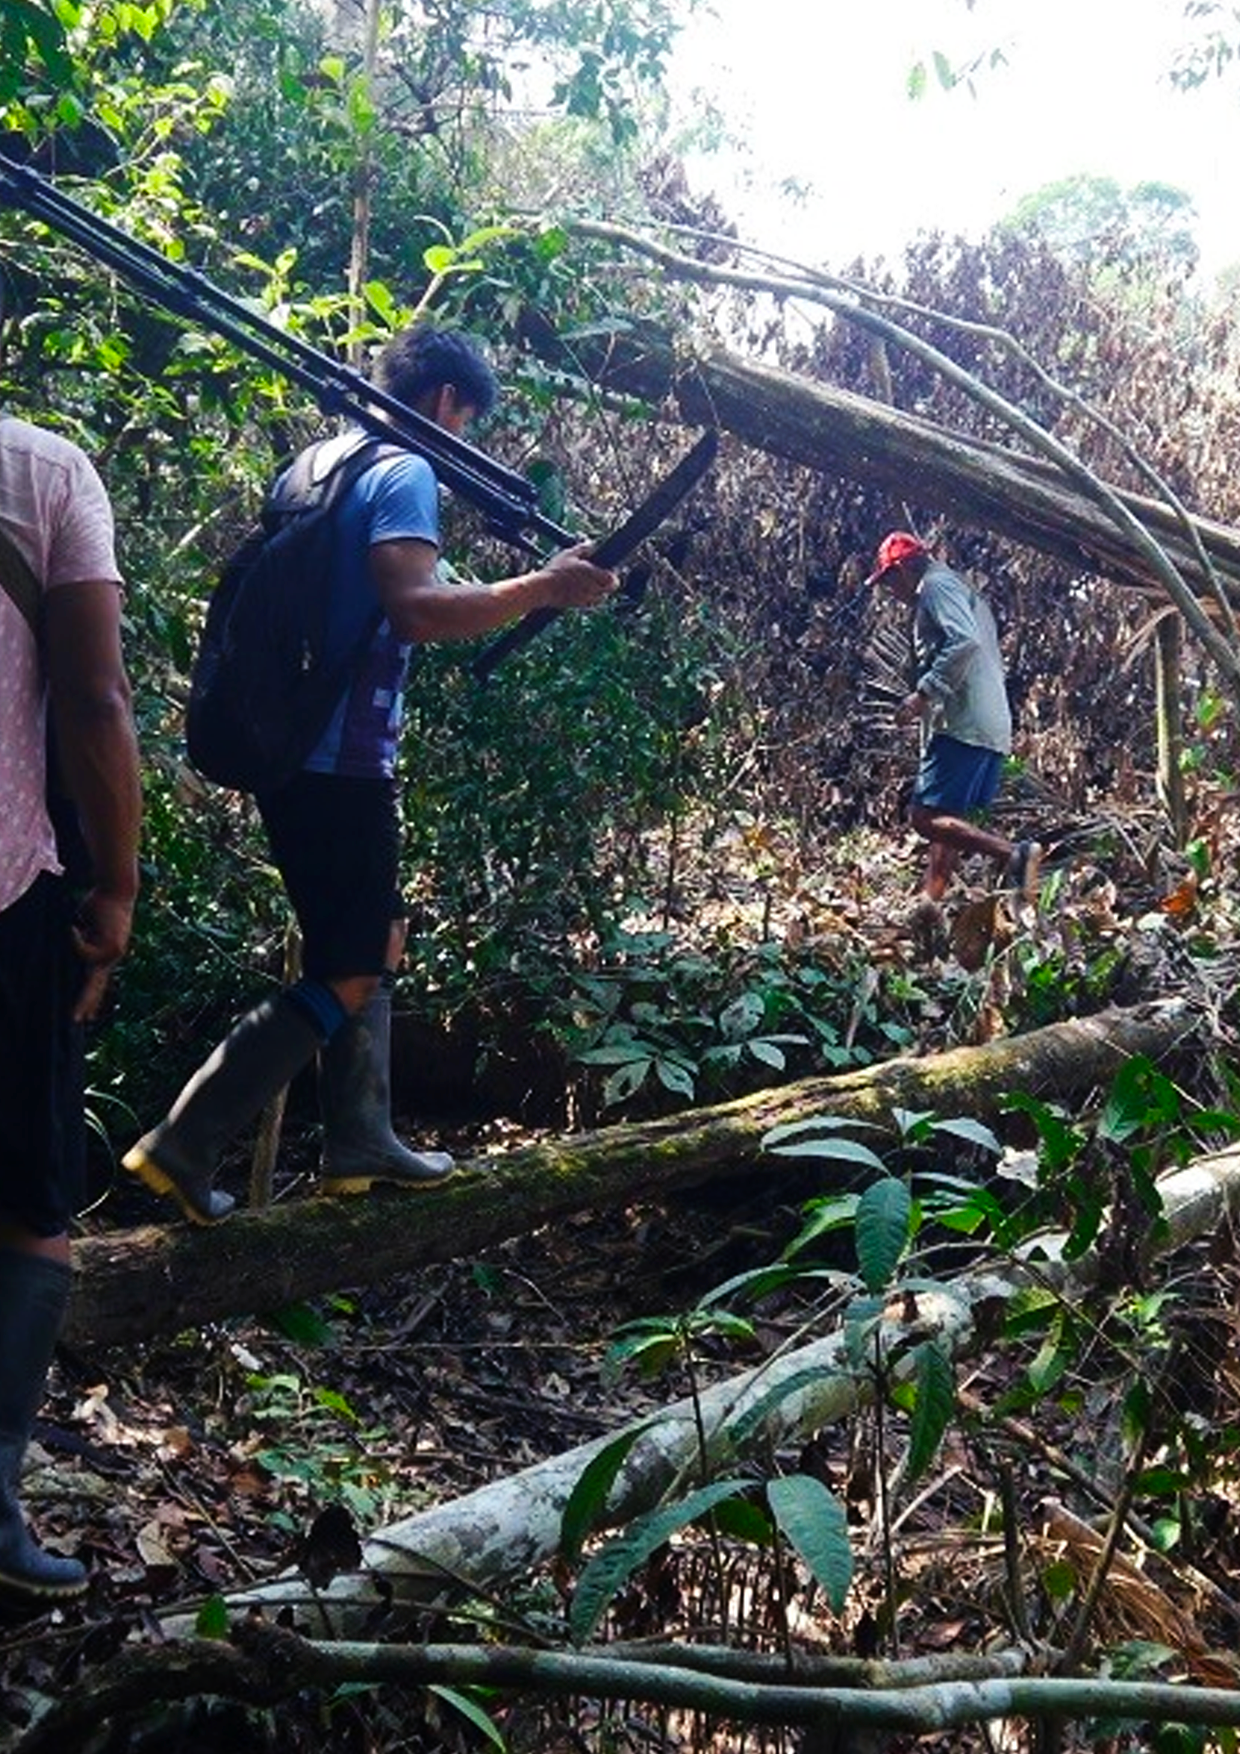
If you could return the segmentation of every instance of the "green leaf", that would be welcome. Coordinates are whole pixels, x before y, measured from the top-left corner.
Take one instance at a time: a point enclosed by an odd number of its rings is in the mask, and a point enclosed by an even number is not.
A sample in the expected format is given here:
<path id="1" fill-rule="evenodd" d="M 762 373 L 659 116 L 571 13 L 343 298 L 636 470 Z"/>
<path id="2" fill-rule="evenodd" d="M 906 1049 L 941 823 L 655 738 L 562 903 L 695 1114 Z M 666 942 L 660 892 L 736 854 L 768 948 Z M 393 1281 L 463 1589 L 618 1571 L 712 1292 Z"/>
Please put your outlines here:
<path id="1" fill-rule="evenodd" d="M 725 1007 L 719 1014 L 719 1028 L 726 1041 L 736 1043 L 752 1035 L 762 1021 L 764 1010 L 763 1000 L 755 993 L 750 992 L 742 994 Z"/>
<path id="2" fill-rule="evenodd" d="M 492 1717 L 474 1699 L 456 1689 L 437 1683 L 428 1684 L 427 1690 L 457 1711 L 485 1736 L 492 1746 L 502 1751 L 507 1749 L 506 1741 Z"/>
<path id="3" fill-rule="evenodd" d="M 877 1292 L 889 1284 L 909 1240 L 912 1200 L 906 1184 L 894 1176 L 884 1175 L 862 1193 L 858 1206 L 856 1224 L 856 1246 L 859 1267 L 863 1281 L 869 1291 Z"/>
<path id="4" fill-rule="evenodd" d="M 582 1571 L 569 1610 L 569 1630 L 575 1642 L 582 1643 L 591 1637 L 612 1599 L 634 1572 L 675 1534 L 709 1512 L 715 1505 L 748 1489 L 748 1481 L 732 1479 L 712 1483 L 688 1495 L 685 1499 L 637 1518 L 626 1530 L 592 1557 Z"/>
<path id="5" fill-rule="evenodd" d="M 770 1040 L 760 1037 L 749 1040 L 745 1045 L 752 1056 L 760 1062 L 777 1071 L 783 1071 L 786 1067 L 786 1058 L 782 1051 Z"/>
<path id="6" fill-rule="evenodd" d="M 907 1474 L 910 1483 L 921 1476 L 937 1454 L 944 1434 L 955 1410 L 955 1384 L 952 1363 L 935 1342 L 928 1342 L 917 1349 L 915 1379 L 916 1399 L 910 1435 Z"/>
<path id="7" fill-rule="evenodd" d="M 332 1338 L 332 1328 L 319 1311 L 309 1304 L 299 1303 L 269 1313 L 264 1319 L 265 1323 L 289 1339 L 303 1345 L 322 1346 Z"/>
<path id="8" fill-rule="evenodd" d="M 886 1298 L 881 1296 L 859 1296 L 851 1301 L 845 1314 L 844 1335 L 846 1354 L 853 1368 L 860 1368 L 868 1362 L 871 1340 L 881 1327 L 886 1308 Z"/>
<path id="9" fill-rule="evenodd" d="M 1066 1341 L 1064 1317 L 1061 1310 L 1057 1315 L 1047 1336 L 1027 1371 L 1031 1386 L 1040 1395 L 1046 1395 L 1062 1377 L 1070 1361 L 1070 1348 Z"/>
<path id="10" fill-rule="evenodd" d="M 820 1280 L 837 1280 L 842 1276 L 829 1269 L 802 1268 L 789 1263 L 774 1263 L 736 1275 L 705 1293 L 698 1301 L 698 1309 L 709 1309 L 715 1303 L 727 1298 L 740 1297 L 750 1301 L 757 1302 L 789 1283 L 802 1283 Z"/>
<path id="11" fill-rule="evenodd" d="M 767 1485 L 767 1497 L 776 1523 L 823 1589 L 835 1614 L 842 1614 L 852 1578 L 853 1559 L 844 1508 L 820 1481 L 810 1476 L 798 1475 L 770 1480 Z"/>
<path id="12" fill-rule="evenodd" d="M 1180 1119 L 1181 1105 L 1175 1085 L 1144 1056 L 1134 1056 L 1123 1065 L 1115 1077 L 1097 1129 L 1100 1136 L 1122 1143 L 1143 1128 L 1158 1122 L 1169 1123 Z"/>
<path id="13" fill-rule="evenodd" d="M 584 1064 L 615 1065 L 630 1065 L 642 1060 L 649 1064 L 651 1059 L 649 1049 L 642 1044 L 631 1041 L 607 1043 L 584 1051 L 575 1056 L 578 1062 Z"/>
<path id="14" fill-rule="evenodd" d="M 766 1510 L 750 1498 L 736 1497 L 723 1501 L 714 1512 L 717 1525 L 722 1534 L 761 1547 L 769 1547 L 774 1541 L 775 1530 Z"/>
<path id="15" fill-rule="evenodd" d="M 1173 1496 L 1192 1489 L 1192 1477 L 1185 1472 L 1164 1466 L 1153 1466 L 1142 1471 L 1136 1478 L 1134 1489 L 1139 1496 Z"/>
<path id="16" fill-rule="evenodd" d="M 383 281 L 371 280 L 365 284 L 365 297 L 372 308 L 386 321 L 394 326 L 398 320 L 398 310 L 391 290 Z"/>
<path id="17" fill-rule="evenodd" d="M 845 1162 L 876 1170 L 886 1175 L 886 1169 L 882 1160 L 867 1147 L 855 1141 L 841 1138 L 829 1139 L 807 1140 L 767 1148 L 771 1154 L 800 1159 Z"/>
<path id="18" fill-rule="evenodd" d="M 779 1383 L 768 1387 L 757 1399 L 745 1405 L 739 1413 L 728 1419 L 719 1433 L 729 1444 L 742 1448 L 754 1434 L 766 1424 L 770 1415 L 782 1402 L 820 1385 L 823 1380 L 824 1372 L 818 1369 L 798 1371 Z"/>
<path id="19" fill-rule="evenodd" d="M 212 1595 L 201 1604 L 195 1619 L 195 1636 L 206 1639 L 223 1640 L 229 1637 L 229 1618 L 227 1606 L 223 1598 L 218 1595 Z"/>
<path id="20" fill-rule="evenodd" d="M 925 1136 L 934 1120 L 934 1111 L 911 1111 L 895 1105 L 892 1110 L 892 1117 L 903 1139 L 915 1142 Z"/>
<path id="21" fill-rule="evenodd" d="M 1170 1553 L 1183 1539 L 1183 1525 L 1178 1517 L 1169 1516 L 1155 1519 L 1151 1526 L 1154 1549 L 1161 1553 Z"/>
<path id="22" fill-rule="evenodd" d="M 1148 1380 L 1138 1379 L 1132 1383 L 1123 1401 L 1120 1424 L 1124 1439 L 1130 1449 L 1135 1451 L 1143 1440 L 1151 1425 L 1153 1397 Z"/>
<path id="23" fill-rule="evenodd" d="M 945 91 L 951 91 L 957 83 L 957 76 L 950 61 L 941 51 L 935 50 L 933 54 L 935 73 L 940 86 Z"/>
<path id="24" fill-rule="evenodd" d="M 1032 1119 L 1038 1132 L 1047 1168 L 1056 1169 L 1065 1167 L 1079 1154 L 1084 1142 L 1082 1134 L 1066 1123 L 1060 1111 L 1037 1099 L 1022 1093 L 1014 1093 L 1006 1099 L 1005 1106 L 1008 1110 L 1025 1114 Z"/>
<path id="25" fill-rule="evenodd" d="M 605 1106 L 613 1106 L 628 1099 L 641 1087 L 653 1063 L 653 1059 L 646 1058 L 624 1065 L 605 1082 L 601 1098 Z"/>
<path id="26" fill-rule="evenodd" d="M 660 1058 L 654 1062 L 655 1072 L 658 1079 L 670 1092 L 689 1098 L 693 1097 L 695 1088 L 694 1079 L 684 1066 L 670 1059 Z"/>
<path id="27" fill-rule="evenodd" d="M 1076 1592 L 1076 1574 L 1071 1564 L 1065 1560 L 1055 1560 L 1044 1567 L 1040 1574 L 1043 1587 L 1052 1601 L 1060 1602 L 1069 1601 Z"/>
<path id="28" fill-rule="evenodd" d="M 434 275 L 441 275 L 449 271 L 457 260 L 457 252 L 454 246 L 442 244 L 427 246 L 423 252 L 422 261 L 427 270 Z"/>
<path id="29" fill-rule="evenodd" d="M 792 1257 L 821 1236 L 849 1226 L 854 1223 L 861 1195 L 854 1193 L 845 1193 L 808 1203 L 804 1210 L 811 1215 L 802 1230 L 784 1250 L 785 1257 Z"/>
<path id="30" fill-rule="evenodd" d="M 621 1433 L 594 1456 L 582 1471 L 567 1500 L 561 1520 L 560 1553 L 568 1563 L 573 1564 L 579 1559 L 586 1537 L 598 1524 L 619 1471 L 636 1441 L 650 1428 L 654 1421 L 646 1421 Z"/>
<path id="31" fill-rule="evenodd" d="M 319 1387 L 313 1390 L 313 1399 L 319 1405 L 354 1423 L 361 1424 L 360 1417 L 345 1396 L 334 1390 Z"/>
<path id="32" fill-rule="evenodd" d="M 861 1128 L 871 1130 L 882 1130 L 872 1123 L 834 1116 L 825 1115 L 780 1124 L 768 1130 L 762 1137 L 761 1144 L 764 1150 L 791 1138 L 800 1137 L 807 1133 Z"/>
<path id="33" fill-rule="evenodd" d="M 950 1135 L 981 1147 L 997 1156 L 1002 1156 L 1003 1146 L 991 1129 L 967 1116 L 932 1122 L 932 1131 Z"/>
<path id="34" fill-rule="evenodd" d="M 610 1380 L 614 1380 L 627 1364 L 635 1363 L 643 1375 L 653 1376 L 680 1350 L 680 1337 L 674 1330 L 663 1329 L 644 1335 L 631 1335 L 613 1342 L 604 1358 L 603 1373 Z"/>
<path id="35" fill-rule="evenodd" d="M 460 253 L 472 253 L 483 249 L 489 244 L 513 239 L 521 235 L 519 227 L 503 224 L 493 224 L 476 229 L 461 240 L 459 247 Z"/>
<path id="36" fill-rule="evenodd" d="M 696 1335 L 711 1335 L 735 1341 L 752 1342 L 757 1340 L 753 1324 L 746 1319 L 729 1311 L 698 1310 L 691 1320 L 691 1331 Z"/>

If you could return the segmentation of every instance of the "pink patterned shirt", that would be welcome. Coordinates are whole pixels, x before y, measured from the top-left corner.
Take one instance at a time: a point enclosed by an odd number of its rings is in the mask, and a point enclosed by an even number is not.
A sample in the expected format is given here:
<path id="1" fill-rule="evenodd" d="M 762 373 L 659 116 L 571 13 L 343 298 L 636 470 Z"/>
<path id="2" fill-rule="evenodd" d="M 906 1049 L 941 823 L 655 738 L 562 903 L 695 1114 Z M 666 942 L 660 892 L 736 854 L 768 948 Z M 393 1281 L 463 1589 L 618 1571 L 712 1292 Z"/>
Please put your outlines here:
<path id="1" fill-rule="evenodd" d="M 115 558 L 112 512 L 101 480 L 84 453 L 73 442 L 13 416 L 0 416 L 0 527 L 23 554 L 43 590 L 83 581 L 120 581 Z M 42 871 L 60 871 L 45 803 L 45 727 L 46 695 L 35 639 L 26 620 L 6 591 L 0 588 L 0 911 L 16 902 Z"/>

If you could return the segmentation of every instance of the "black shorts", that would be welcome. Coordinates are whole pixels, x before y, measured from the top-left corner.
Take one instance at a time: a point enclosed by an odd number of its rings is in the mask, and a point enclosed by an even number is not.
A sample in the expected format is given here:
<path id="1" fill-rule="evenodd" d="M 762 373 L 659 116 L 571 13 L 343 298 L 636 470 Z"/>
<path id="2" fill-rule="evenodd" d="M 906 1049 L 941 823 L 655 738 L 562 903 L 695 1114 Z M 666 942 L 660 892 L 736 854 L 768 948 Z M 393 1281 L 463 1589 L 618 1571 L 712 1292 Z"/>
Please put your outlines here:
<path id="1" fill-rule="evenodd" d="M 72 1008 L 83 982 L 83 967 L 71 944 L 72 898 L 64 879 L 45 873 L 9 908 L 0 913 L 0 1212 L 44 1238 L 63 1233 L 84 1200 L 85 1132 L 84 1101 L 84 1028 L 72 1020 Z"/>
<path id="2" fill-rule="evenodd" d="M 257 800 L 275 863 L 280 872 L 297 918 L 303 942 L 303 971 L 309 977 L 323 981 L 385 972 L 391 923 L 406 916 L 398 885 L 400 834 L 395 782 L 303 772 L 287 785 Z"/>

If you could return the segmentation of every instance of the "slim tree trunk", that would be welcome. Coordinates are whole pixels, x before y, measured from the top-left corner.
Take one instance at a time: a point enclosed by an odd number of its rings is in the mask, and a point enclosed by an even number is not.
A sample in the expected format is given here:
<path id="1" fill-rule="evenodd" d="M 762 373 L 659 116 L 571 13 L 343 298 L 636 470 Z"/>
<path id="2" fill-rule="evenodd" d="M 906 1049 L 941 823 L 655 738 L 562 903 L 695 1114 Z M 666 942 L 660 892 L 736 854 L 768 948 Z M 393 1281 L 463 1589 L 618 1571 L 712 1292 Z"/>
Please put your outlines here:
<path id="1" fill-rule="evenodd" d="M 1187 809 L 1182 765 L 1183 745 L 1181 714 L 1181 677 L 1183 646 L 1183 627 L 1179 616 L 1170 611 L 1159 619 L 1156 635 L 1156 720 L 1158 771 L 1157 780 L 1159 798 L 1169 817 L 1175 848 L 1183 849 L 1187 840 Z"/>
<path id="2" fill-rule="evenodd" d="M 359 123 L 358 155 L 354 173 L 353 202 L 353 223 L 348 285 L 354 323 L 360 326 L 365 310 L 365 286 L 369 275 L 373 177 L 374 173 L 372 111 L 382 0 L 367 0 L 364 32 L 362 77 L 364 114 Z M 349 346 L 350 364 L 359 370 L 364 362 L 362 341 L 354 339 Z"/>

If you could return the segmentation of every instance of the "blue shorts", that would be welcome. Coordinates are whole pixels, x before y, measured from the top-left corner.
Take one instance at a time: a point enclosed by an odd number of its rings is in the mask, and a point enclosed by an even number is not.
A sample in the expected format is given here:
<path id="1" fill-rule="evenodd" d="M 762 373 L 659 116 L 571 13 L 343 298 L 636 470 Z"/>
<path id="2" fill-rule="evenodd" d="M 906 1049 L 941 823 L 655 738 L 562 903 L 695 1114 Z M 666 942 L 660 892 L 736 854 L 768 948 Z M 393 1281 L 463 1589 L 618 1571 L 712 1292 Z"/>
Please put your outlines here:
<path id="1" fill-rule="evenodd" d="M 935 733 L 923 753 L 912 795 L 912 804 L 962 814 L 986 809 L 993 803 L 998 793 L 1005 758 L 996 751 L 965 743 L 945 733 Z"/>

